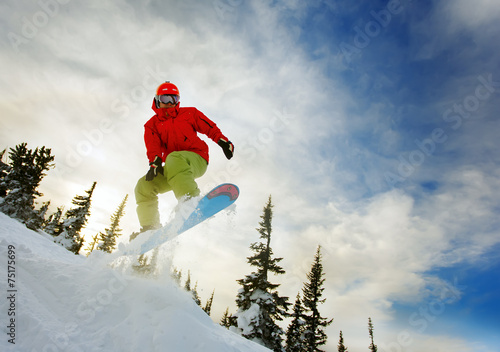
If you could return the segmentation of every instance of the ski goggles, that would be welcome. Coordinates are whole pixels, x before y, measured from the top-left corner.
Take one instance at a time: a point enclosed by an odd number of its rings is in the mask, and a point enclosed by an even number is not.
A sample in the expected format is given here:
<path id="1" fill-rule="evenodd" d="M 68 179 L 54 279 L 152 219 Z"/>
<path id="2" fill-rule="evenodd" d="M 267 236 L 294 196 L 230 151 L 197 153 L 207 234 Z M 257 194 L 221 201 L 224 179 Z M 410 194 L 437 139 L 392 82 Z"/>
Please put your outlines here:
<path id="1" fill-rule="evenodd" d="M 175 105 L 179 102 L 180 98 L 180 96 L 178 95 L 158 95 L 155 97 L 157 101 L 166 104 L 170 104 L 168 103 Z"/>

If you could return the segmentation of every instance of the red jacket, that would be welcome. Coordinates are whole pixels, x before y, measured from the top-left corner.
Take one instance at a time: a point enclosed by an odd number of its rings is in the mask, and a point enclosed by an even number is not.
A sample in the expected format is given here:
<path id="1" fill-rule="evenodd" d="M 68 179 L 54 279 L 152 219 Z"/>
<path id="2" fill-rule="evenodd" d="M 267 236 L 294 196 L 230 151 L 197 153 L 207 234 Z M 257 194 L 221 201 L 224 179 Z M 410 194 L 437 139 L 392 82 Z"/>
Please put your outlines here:
<path id="1" fill-rule="evenodd" d="M 171 152 L 178 151 L 191 151 L 196 153 L 203 157 L 208 162 L 209 160 L 208 147 L 206 143 L 198 137 L 197 132 L 202 133 L 206 135 L 216 143 L 222 138 L 228 140 L 214 123 L 201 112 L 195 108 L 189 107 L 181 107 L 177 106 L 172 108 L 156 108 L 154 101 L 152 108 L 156 113 L 145 125 L 145 132 L 144 136 L 149 162 L 154 161 L 156 154 L 164 161 Z"/>

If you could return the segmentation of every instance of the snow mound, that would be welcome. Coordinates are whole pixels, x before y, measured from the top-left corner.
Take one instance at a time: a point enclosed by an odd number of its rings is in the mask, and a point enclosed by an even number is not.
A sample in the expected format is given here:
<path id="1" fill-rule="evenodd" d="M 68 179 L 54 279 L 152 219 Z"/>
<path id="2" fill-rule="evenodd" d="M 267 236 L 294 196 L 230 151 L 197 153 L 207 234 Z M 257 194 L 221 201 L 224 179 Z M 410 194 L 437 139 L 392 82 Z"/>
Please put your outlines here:
<path id="1" fill-rule="evenodd" d="M 5 297 L 0 300 L 0 311 L 2 323 L 0 345 L 0 351 L 69 351 L 73 352 L 108 351 L 165 351 L 174 352 L 201 351 L 205 352 L 270 351 L 265 348 L 241 337 L 216 324 L 195 304 L 190 295 L 178 287 L 166 272 L 154 279 L 137 276 L 109 265 L 114 256 L 98 252 L 87 258 L 75 255 L 53 242 L 51 237 L 30 230 L 18 222 L 0 213 L 0 253 L 2 273 L 0 279 L 3 294 L 12 295 L 10 300 Z M 7 281 L 9 248 L 15 257 L 15 281 Z M 14 283 L 14 292 L 8 292 L 7 284 Z M 15 319 L 12 327 L 11 318 Z"/>

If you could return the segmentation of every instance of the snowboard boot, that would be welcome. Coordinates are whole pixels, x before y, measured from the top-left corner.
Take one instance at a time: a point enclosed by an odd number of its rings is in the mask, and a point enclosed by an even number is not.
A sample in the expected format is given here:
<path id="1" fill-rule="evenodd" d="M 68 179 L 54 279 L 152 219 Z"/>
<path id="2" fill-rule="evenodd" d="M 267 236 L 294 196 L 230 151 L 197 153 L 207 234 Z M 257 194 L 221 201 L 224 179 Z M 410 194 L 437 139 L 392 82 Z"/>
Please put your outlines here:
<path id="1" fill-rule="evenodd" d="M 129 242 L 130 242 L 133 240 L 140 234 L 147 231 L 159 229 L 162 226 L 158 224 L 159 225 L 148 225 L 141 228 L 139 232 L 134 232 L 130 235 Z"/>

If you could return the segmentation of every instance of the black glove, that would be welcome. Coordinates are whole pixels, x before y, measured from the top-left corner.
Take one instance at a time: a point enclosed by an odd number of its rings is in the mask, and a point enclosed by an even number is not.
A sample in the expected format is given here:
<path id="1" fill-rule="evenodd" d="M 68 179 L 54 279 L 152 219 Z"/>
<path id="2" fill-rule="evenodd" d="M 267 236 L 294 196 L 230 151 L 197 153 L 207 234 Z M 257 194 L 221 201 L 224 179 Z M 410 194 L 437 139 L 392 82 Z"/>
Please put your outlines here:
<path id="1" fill-rule="evenodd" d="M 218 144 L 223 150 L 225 155 L 228 160 L 232 158 L 234 153 L 234 146 L 232 143 L 232 142 L 225 140 L 221 138 L 218 142 Z"/>
<path id="2" fill-rule="evenodd" d="M 154 161 L 150 163 L 150 168 L 147 173 L 146 176 L 146 181 L 151 181 L 156 177 L 158 173 L 164 175 L 164 169 L 162 165 L 162 161 L 160 157 L 156 156 Z"/>

